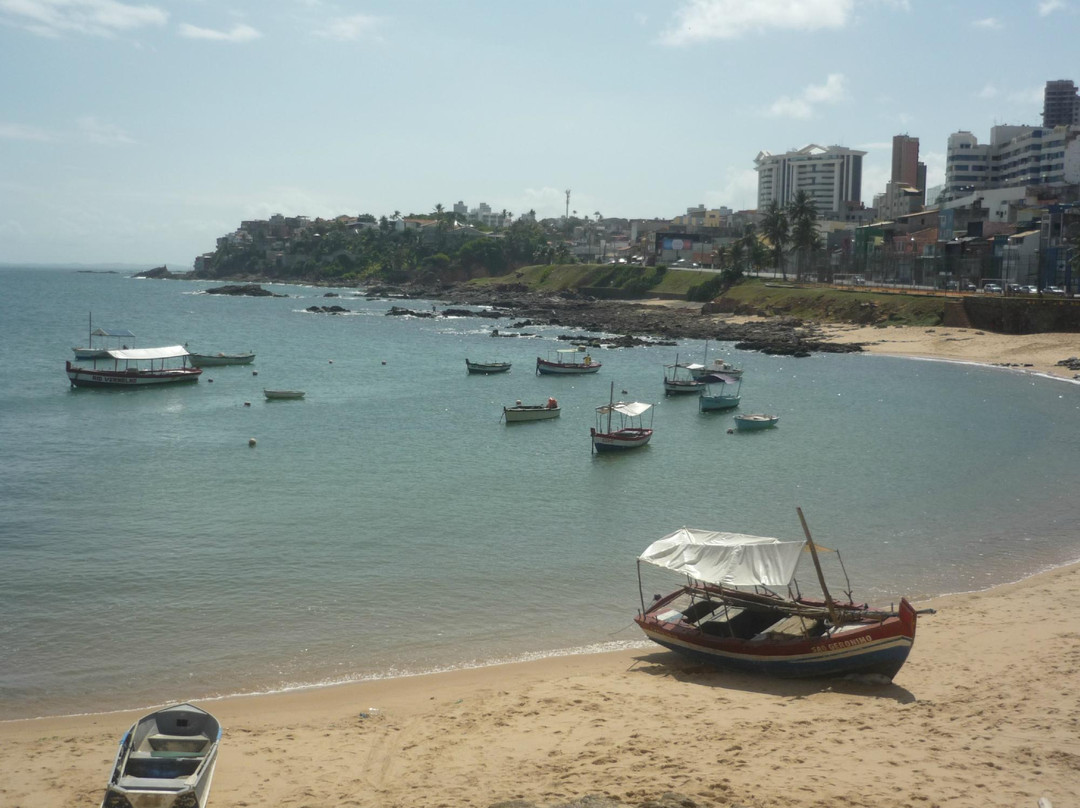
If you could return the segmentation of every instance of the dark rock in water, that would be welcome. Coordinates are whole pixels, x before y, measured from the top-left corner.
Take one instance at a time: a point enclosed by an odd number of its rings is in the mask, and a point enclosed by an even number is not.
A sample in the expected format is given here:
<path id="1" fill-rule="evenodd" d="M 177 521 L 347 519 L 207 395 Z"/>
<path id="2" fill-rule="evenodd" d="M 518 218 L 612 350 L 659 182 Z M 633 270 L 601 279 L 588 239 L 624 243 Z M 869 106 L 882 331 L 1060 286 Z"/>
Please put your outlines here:
<path id="1" fill-rule="evenodd" d="M 393 306 L 386 313 L 387 316 L 412 316 L 422 318 L 430 318 L 436 316 L 433 312 L 413 310 L 397 306 Z"/>
<path id="2" fill-rule="evenodd" d="M 335 298 L 340 296 L 338 293 L 334 292 L 328 292 L 323 295 L 323 297 L 330 298 Z"/>
<path id="3" fill-rule="evenodd" d="M 286 297 L 286 295 L 280 295 L 264 289 L 259 284 L 241 284 L 237 285 L 228 285 L 206 289 L 205 294 L 211 294 L 241 296 L 255 296 Z"/>
<path id="4" fill-rule="evenodd" d="M 170 272 L 164 264 L 163 266 L 136 273 L 132 277 L 138 278 L 161 279 L 173 279 L 190 277 L 186 274 L 181 274 Z"/>
<path id="5" fill-rule="evenodd" d="M 307 308 L 306 311 L 313 313 L 318 313 L 335 314 L 348 313 L 350 310 L 337 305 L 329 306 L 320 306 L 314 305 Z"/>

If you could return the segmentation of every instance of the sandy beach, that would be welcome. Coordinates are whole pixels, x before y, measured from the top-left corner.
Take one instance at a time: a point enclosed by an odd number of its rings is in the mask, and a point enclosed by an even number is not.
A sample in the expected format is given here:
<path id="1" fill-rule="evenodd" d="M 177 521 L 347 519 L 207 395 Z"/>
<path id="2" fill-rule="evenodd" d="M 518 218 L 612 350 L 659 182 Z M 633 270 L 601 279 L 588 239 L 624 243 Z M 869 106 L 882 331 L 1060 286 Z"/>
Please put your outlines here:
<path id="1" fill-rule="evenodd" d="M 514 800 L 554 806 L 588 795 L 602 795 L 631 806 L 673 791 L 701 806 L 1032 806 L 1045 796 L 1054 806 L 1075 806 L 1080 789 L 1080 697 L 1076 685 L 1080 638 L 1070 606 L 1080 597 L 1080 564 L 986 592 L 948 596 L 917 605 L 939 610 L 921 618 L 914 650 L 892 685 L 841 681 L 783 681 L 720 673 L 697 667 L 658 647 L 646 648 L 202 703 L 223 722 L 224 736 L 210 803 L 215 806 L 487 806 Z M 119 737 L 140 713 L 132 712 L 0 723 L 0 804 L 12 808 L 63 808 L 98 805 Z"/>
<path id="2" fill-rule="evenodd" d="M 1052 375 L 1071 380 L 1080 375 L 1078 371 L 1056 364 L 1060 361 L 1080 356 L 1080 333 L 1045 333 L 1022 335 L 997 334 L 974 329 L 961 328 L 893 326 L 885 327 L 826 324 L 820 327 L 825 339 L 838 343 L 861 343 L 867 352 L 1004 366 L 1023 371 Z"/>

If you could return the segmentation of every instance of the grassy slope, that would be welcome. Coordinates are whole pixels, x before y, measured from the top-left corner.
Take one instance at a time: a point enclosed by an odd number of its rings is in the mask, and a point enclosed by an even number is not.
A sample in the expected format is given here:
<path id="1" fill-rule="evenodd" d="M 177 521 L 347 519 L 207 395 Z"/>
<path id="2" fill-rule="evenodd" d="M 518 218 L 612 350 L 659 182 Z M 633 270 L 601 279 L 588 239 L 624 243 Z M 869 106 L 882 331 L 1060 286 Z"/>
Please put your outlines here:
<path id="1" fill-rule="evenodd" d="M 790 285 L 777 285 L 750 277 L 720 297 L 723 309 L 748 314 L 784 315 L 822 322 L 882 323 L 929 326 L 941 324 L 945 300 L 937 296 L 849 290 L 825 287 L 794 287 Z M 543 265 L 523 268 L 507 276 L 479 279 L 471 282 L 486 285 L 523 284 L 534 290 L 554 292 L 589 287 L 619 288 L 632 279 L 652 270 L 632 267 L 617 267 L 594 265 Z M 703 273 L 685 270 L 668 270 L 656 285 L 651 287 L 650 293 L 665 296 L 685 295 L 688 290 L 712 276 Z"/>

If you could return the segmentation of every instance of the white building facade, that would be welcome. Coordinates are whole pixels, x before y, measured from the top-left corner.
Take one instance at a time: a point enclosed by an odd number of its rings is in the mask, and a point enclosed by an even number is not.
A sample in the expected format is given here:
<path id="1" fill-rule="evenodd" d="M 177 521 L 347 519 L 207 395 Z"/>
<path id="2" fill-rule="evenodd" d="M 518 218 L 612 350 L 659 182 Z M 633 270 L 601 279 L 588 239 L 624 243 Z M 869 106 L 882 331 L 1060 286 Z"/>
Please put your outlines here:
<path id="1" fill-rule="evenodd" d="M 990 144 L 979 144 L 973 133 L 962 131 L 949 135 L 946 166 L 945 200 L 955 200 L 987 189 L 1024 187 L 1031 185 L 1062 185 L 1080 183 L 1080 124 L 1048 128 L 1025 126 L 997 126 L 992 128 Z"/>
<path id="2" fill-rule="evenodd" d="M 866 153 L 839 146 L 823 147 L 811 144 L 796 151 L 775 155 L 763 150 L 755 159 L 755 169 L 758 173 L 758 210 L 762 211 L 775 201 L 782 206 L 790 205 L 798 191 L 805 191 L 813 202 L 820 216 L 835 219 L 845 207 L 861 203 L 862 160 Z"/>

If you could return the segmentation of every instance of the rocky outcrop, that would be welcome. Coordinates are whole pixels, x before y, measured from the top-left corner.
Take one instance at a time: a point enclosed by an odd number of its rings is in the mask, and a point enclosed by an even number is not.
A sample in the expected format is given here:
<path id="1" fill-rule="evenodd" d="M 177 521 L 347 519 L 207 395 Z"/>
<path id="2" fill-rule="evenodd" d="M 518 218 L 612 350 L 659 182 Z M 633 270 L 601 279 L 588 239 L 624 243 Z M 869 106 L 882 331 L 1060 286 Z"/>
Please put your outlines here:
<path id="1" fill-rule="evenodd" d="M 206 294 L 245 296 L 280 297 L 287 297 L 287 295 L 280 295 L 264 289 L 259 284 L 238 284 L 205 289 Z"/>
<path id="2" fill-rule="evenodd" d="M 463 286 L 443 291 L 441 298 L 452 303 L 479 306 L 492 306 L 521 318 L 512 328 L 548 325 L 578 328 L 590 334 L 567 337 L 578 344 L 597 345 L 642 345 L 671 344 L 680 339 L 694 339 L 735 342 L 738 348 L 801 358 L 816 353 L 860 352 L 863 346 L 856 344 L 834 344 L 825 341 L 817 325 L 794 318 L 771 318 L 739 323 L 716 317 L 705 307 L 669 307 L 622 301 L 592 299 L 573 292 L 553 294 L 537 294 L 522 286 L 509 285 L 483 288 Z M 510 330 L 501 329 L 498 336 L 511 336 Z"/>
<path id="3" fill-rule="evenodd" d="M 137 278 L 160 279 L 172 279 L 186 278 L 191 277 L 186 274 L 174 273 L 168 270 L 166 265 L 137 273 L 131 276 Z"/>
<path id="4" fill-rule="evenodd" d="M 339 314 L 348 313 L 351 311 L 350 310 L 341 306 L 336 305 L 328 306 L 321 306 L 313 305 L 304 310 L 311 313 Z"/>

